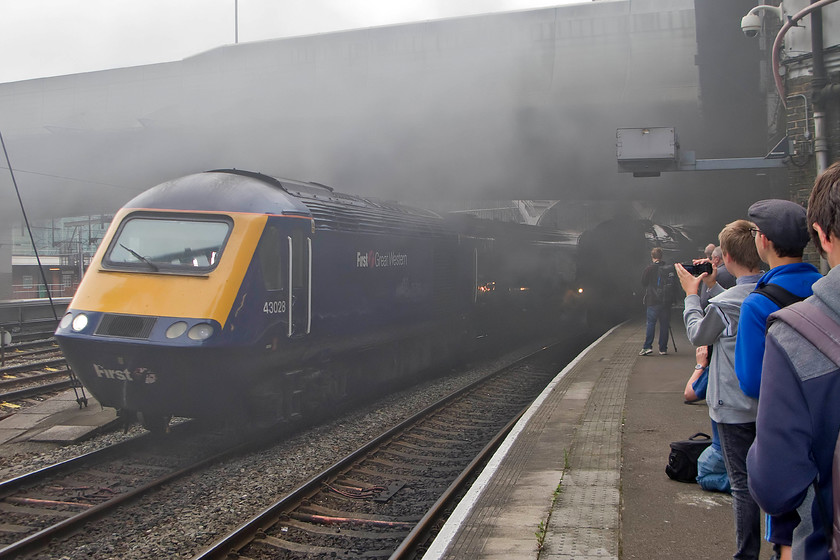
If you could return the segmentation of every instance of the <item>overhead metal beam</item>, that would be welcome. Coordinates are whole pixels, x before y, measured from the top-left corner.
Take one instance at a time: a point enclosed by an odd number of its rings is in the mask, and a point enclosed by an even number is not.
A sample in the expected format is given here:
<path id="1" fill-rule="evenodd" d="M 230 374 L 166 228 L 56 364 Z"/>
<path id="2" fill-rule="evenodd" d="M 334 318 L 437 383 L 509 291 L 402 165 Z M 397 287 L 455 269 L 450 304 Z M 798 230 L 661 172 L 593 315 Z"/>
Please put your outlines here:
<path id="1" fill-rule="evenodd" d="M 696 159 L 694 151 L 681 151 L 675 130 L 671 128 L 660 127 L 656 128 L 617 129 L 617 154 L 618 172 L 631 172 L 636 177 L 658 177 L 663 172 L 760 169 L 785 168 L 789 159 L 789 140 L 785 136 L 765 157 L 702 159 Z"/>

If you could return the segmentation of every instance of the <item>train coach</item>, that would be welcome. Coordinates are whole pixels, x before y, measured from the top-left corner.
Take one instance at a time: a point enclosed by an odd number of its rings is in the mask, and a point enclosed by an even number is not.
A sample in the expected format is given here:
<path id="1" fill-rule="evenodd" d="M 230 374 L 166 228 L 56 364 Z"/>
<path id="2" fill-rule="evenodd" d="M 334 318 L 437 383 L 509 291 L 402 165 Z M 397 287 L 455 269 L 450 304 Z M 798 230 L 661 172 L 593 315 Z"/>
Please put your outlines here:
<path id="1" fill-rule="evenodd" d="M 483 224 L 480 220 L 448 219 L 428 211 L 338 193 L 323 185 L 286 180 L 239 170 L 217 170 L 174 179 L 138 195 L 117 213 L 55 334 L 72 369 L 101 404 L 128 414 L 138 413 L 147 429 L 164 430 L 171 416 L 282 420 L 324 410 L 356 393 L 376 391 L 381 386 L 458 357 L 490 324 L 505 324 L 531 306 L 545 312 L 543 297 L 560 302 L 574 279 L 574 238 L 553 232 Z"/>

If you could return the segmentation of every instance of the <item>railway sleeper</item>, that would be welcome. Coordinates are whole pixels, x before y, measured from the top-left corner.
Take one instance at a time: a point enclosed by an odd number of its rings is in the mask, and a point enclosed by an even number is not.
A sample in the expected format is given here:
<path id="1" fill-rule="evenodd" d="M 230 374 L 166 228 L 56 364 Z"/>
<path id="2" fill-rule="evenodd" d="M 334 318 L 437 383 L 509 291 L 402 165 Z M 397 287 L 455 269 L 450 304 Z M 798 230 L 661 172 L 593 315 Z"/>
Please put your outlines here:
<path id="1" fill-rule="evenodd" d="M 284 528 L 291 528 L 313 534 L 330 536 L 339 534 L 351 538 L 378 540 L 381 539 L 405 539 L 409 534 L 410 530 L 390 530 L 386 532 L 378 531 L 372 531 L 356 529 L 340 528 L 304 522 L 289 518 L 280 523 L 280 531 L 284 533 Z"/>
<path id="2" fill-rule="evenodd" d="M 324 557 L 344 557 L 348 551 L 344 549 L 303 544 L 275 537 L 265 536 L 265 537 L 253 540 L 252 546 L 261 547 L 267 547 L 274 550 L 285 550 L 296 554 L 317 555 Z M 376 551 L 359 551 L 353 554 L 353 558 L 387 558 L 393 553 L 391 549 Z"/>

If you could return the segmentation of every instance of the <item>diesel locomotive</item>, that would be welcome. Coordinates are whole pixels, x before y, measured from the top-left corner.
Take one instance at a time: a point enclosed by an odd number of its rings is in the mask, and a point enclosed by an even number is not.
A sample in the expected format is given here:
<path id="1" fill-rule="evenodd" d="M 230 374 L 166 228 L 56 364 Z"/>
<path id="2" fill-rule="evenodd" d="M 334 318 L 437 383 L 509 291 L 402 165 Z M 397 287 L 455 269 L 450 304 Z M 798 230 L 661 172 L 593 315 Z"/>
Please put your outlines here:
<path id="1" fill-rule="evenodd" d="M 116 215 L 55 334 L 71 368 L 102 405 L 139 415 L 148 429 L 164 430 L 171 416 L 287 420 L 327 409 L 354 393 L 367 392 L 461 355 L 491 325 L 511 325 L 529 308 L 547 313 L 562 305 L 573 283 L 576 237 L 524 226 L 442 216 L 428 211 L 337 192 L 326 186 L 231 169 L 194 174 L 158 185 L 132 199 Z"/>

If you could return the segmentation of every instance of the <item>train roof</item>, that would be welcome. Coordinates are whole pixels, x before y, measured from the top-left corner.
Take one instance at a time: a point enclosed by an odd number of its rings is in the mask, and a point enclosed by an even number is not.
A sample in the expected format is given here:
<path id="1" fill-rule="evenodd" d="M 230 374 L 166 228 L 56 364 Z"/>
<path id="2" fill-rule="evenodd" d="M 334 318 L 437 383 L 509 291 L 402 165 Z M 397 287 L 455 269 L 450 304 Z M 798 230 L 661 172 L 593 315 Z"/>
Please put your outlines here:
<path id="1" fill-rule="evenodd" d="M 178 178 L 158 185 L 137 196 L 126 204 L 125 208 L 151 208 L 175 210 L 262 213 L 266 214 L 307 216 L 314 218 L 316 230 L 385 234 L 390 233 L 432 235 L 446 234 L 449 230 L 441 216 L 430 211 L 402 205 L 398 203 L 340 193 L 325 185 L 274 177 L 260 173 L 234 169 L 219 169 Z"/>
<path id="2" fill-rule="evenodd" d="M 267 214 L 298 214 L 309 215 L 308 209 L 295 198 L 257 178 L 239 174 L 212 171 L 188 175 L 162 183 L 145 191 L 127 203 L 125 208 L 146 208 L 168 210 L 180 210 L 202 212 L 237 212 Z"/>

